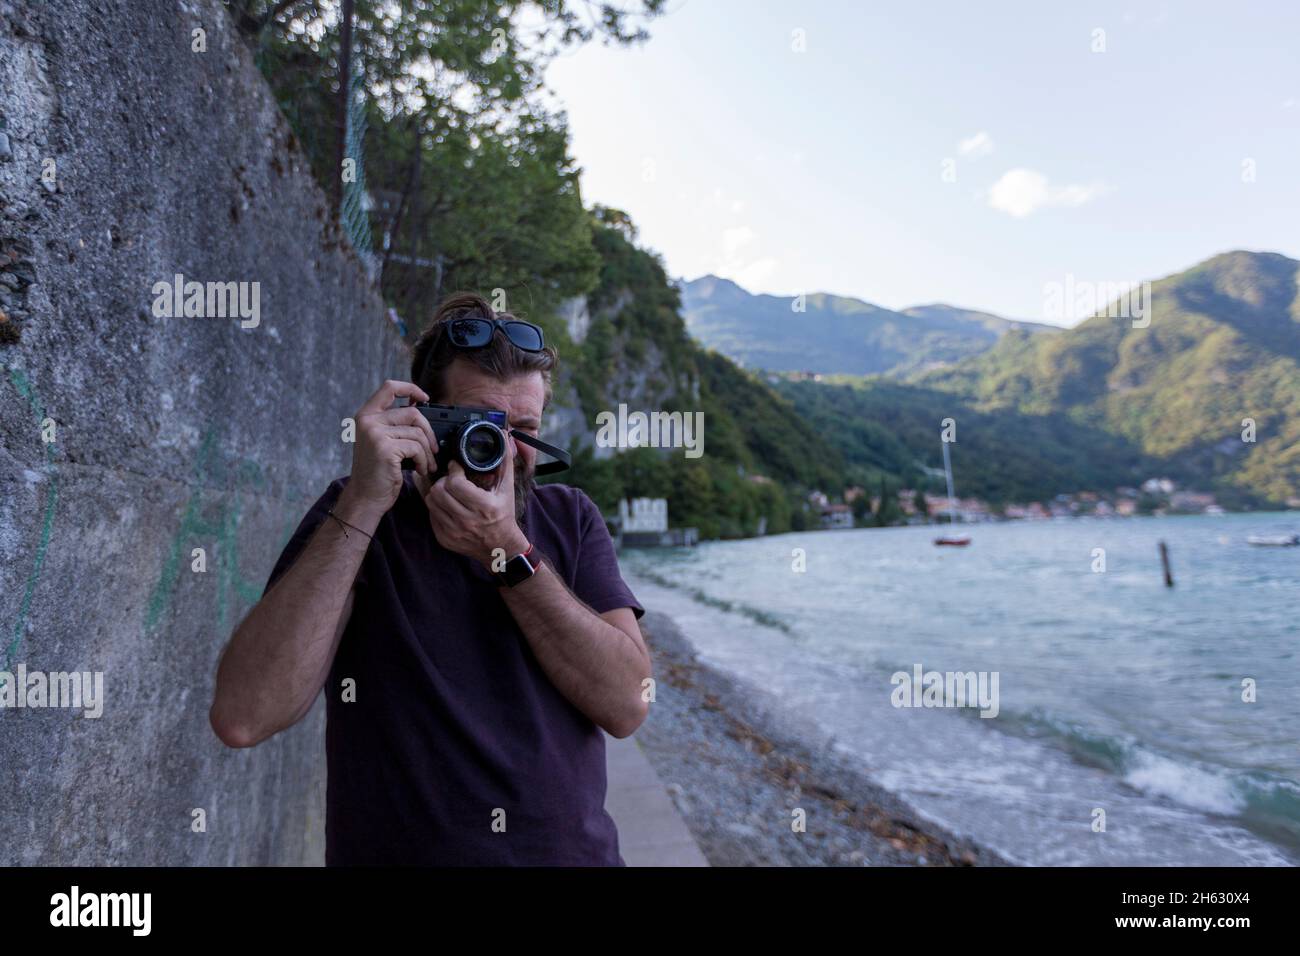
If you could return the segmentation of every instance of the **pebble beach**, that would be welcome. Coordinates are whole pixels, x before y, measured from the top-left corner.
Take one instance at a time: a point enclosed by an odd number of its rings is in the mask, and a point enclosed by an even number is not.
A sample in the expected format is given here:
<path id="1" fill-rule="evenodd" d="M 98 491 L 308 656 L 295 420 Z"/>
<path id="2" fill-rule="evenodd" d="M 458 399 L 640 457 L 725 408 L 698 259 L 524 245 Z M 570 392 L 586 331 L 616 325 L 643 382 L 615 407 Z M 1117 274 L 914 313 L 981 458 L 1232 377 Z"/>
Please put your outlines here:
<path id="1" fill-rule="evenodd" d="M 850 766 L 808 728 L 793 721 L 753 687 L 700 661 L 690 641 L 669 616 L 649 610 L 640 623 L 653 658 L 656 693 L 649 718 L 636 734 L 637 742 L 657 772 L 699 846 L 712 866 L 951 866 L 1006 865 L 994 853 L 921 818 L 901 800 L 873 783 L 861 768 Z"/>

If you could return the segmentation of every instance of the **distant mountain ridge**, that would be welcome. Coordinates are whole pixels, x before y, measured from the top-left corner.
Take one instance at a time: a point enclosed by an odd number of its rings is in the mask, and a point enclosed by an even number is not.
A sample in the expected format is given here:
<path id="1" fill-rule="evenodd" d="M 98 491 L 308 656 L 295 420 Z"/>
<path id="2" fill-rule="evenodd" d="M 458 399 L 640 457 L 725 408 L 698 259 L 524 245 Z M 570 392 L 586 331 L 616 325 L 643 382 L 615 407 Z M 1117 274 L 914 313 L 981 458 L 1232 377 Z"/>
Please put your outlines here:
<path id="1" fill-rule="evenodd" d="M 912 462 L 936 463 L 938 420 L 950 416 L 965 424 L 963 475 L 972 491 L 996 500 L 1015 500 L 1083 489 L 1108 489 L 1160 473 L 1185 486 L 1213 492 L 1233 507 L 1300 503 L 1300 262 L 1279 254 L 1238 250 L 1221 254 L 1150 284 L 1146 324 L 1107 308 L 1073 328 L 1050 330 L 980 312 L 937 305 L 895 312 L 835 296 L 809 296 L 807 314 L 790 313 L 790 298 L 751 295 L 732 283 L 709 276 L 683 287 L 684 309 L 691 332 L 723 353 L 770 370 L 856 371 L 849 384 L 777 383 L 803 417 L 833 424 L 847 462 L 908 483 L 916 479 Z M 933 323 L 911 328 L 911 348 L 895 340 L 905 321 Z M 757 340 L 735 345 L 740 334 Z"/>
<path id="2" fill-rule="evenodd" d="M 1276 253 L 1231 251 L 1151 284 L 1148 327 L 1134 327 L 1133 319 L 1099 314 L 1057 336 L 1004 335 L 993 348 L 960 364 L 919 377 L 916 384 L 955 395 L 982 410 L 1006 409 L 1029 415 L 1061 414 L 1125 439 L 1188 481 L 1265 502 L 1284 503 L 1300 494 L 1300 262 Z"/>
<path id="3" fill-rule="evenodd" d="M 1031 334 L 1057 332 L 1056 327 L 1007 319 L 990 313 L 941 304 L 923 305 L 896 312 L 852 297 L 815 293 L 804 296 L 802 312 L 794 311 L 795 298 L 751 293 L 729 279 L 708 275 L 678 284 L 682 299 L 682 315 L 694 339 L 746 366 L 774 371 L 813 371 L 832 374 L 905 376 L 943 367 L 988 350 L 1007 332 L 1017 329 Z"/>

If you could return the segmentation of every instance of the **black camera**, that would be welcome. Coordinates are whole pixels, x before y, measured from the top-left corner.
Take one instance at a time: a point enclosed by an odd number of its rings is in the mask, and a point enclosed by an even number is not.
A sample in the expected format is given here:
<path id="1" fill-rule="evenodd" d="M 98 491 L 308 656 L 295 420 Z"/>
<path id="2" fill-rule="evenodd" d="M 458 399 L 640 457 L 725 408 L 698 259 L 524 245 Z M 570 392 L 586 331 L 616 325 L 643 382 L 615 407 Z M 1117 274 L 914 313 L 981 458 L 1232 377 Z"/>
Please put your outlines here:
<path id="1" fill-rule="evenodd" d="M 501 465 L 508 447 L 507 434 L 507 412 L 497 409 L 429 403 L 413 404 L 429 422 L 438 444 L 433 479 L 446 474 L 449 463 L 455 459 L 468 472 L 491 473 Z M 414 469 L 414 463 L 409 459 L 403 462 L 403 469 Z"/>

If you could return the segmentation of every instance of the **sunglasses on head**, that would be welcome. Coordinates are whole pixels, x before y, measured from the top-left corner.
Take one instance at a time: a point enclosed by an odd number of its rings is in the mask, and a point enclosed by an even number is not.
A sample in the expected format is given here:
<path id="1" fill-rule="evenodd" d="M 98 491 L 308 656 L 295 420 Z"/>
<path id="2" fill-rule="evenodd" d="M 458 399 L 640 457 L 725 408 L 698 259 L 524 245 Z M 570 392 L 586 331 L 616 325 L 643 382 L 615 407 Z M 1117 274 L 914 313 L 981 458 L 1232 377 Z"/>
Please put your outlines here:
<path id="1" fill-rule="evenodd" d="M 449 320 L 447 324 L 446 334 L 452 345 L 464 349 L 482 348 L 490 343 L 496 329 L 500 329 L 509 341 L 519 349 L 530 352 L 543 351 L 544 341 L 542 329 L 536 325 L 519 320 L 503 320 L 496 318 L 469 317 Z"/>

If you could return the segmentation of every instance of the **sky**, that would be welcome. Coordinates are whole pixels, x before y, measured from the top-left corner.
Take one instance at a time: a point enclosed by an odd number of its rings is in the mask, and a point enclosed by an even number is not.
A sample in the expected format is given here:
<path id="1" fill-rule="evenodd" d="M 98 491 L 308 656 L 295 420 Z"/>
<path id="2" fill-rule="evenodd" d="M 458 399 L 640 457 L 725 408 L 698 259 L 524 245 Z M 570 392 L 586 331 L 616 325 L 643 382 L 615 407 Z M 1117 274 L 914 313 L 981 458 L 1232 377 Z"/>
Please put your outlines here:
<path id="1" fill-rule="evenodd" d="M 638 48 L 589 44 L 553 61 L 545 76 L 555 104 L 566 112 L 585 201 L 624 209 L 638 226 L 640 244 L 661 255 L 674 279 L 717 273 L 755 292 L 790 295 L 825 291 L 892 308 L 939 302 L 1067 326 L 1083 316 L 1054 312 L 1048 286 L 1154 280 L 1234 248 L 1300 256 L 1300 3 L 1289 0 L 1222 2 L 993 2 L 886 3 L 755 0 L 669 0 L 669 13 L 649 23 L 651 38 Z"/>

